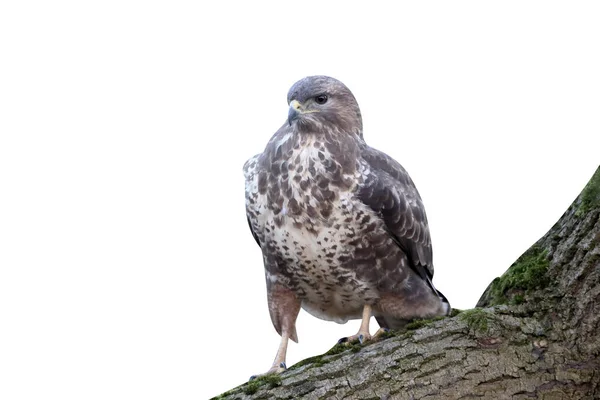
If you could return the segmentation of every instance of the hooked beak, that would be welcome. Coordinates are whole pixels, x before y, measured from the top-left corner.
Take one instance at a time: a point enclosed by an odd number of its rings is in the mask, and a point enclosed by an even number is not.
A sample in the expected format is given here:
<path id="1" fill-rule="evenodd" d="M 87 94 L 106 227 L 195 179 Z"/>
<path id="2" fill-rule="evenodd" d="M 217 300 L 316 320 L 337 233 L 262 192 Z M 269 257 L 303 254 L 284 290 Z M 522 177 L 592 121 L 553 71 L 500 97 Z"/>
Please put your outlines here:
<path id="1" fill-rule="evenodd" d="M 292 122 L 297 119 L 302 112 L 300 103 L 296 100 L 291 100 L 288 115 L 288 122 L 291 127 Z"/>

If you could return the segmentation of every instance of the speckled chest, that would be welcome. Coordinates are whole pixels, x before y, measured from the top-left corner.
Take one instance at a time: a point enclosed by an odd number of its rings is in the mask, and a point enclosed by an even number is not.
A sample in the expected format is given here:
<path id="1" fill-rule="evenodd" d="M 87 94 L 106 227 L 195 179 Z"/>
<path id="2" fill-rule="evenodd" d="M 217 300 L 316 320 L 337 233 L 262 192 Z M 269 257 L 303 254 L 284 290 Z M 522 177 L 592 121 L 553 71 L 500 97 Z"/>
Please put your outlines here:
<path id="1" fill-rule="evenodd" d="M 326 304 L 335 298 L 350 302 L 353 297 L 374 296 L 370 283 L 358 278 L 351 261 L 365 230 L 373 230 L 376 223 L 370 209 L 354 199 L 355 188 L 368 172 L 358 163 L 351 173 L 345 173 L 342 167 L 322 143 L 315 140 L 293 148 L 272 164 L 266 165 L 257 158 L 254 163 L 250 162 L 247 174 L 247 208 L 253 228 L 260 240 L 268 279 L 276 280 L 295 290 L 298 295 L 316 304 Z"/>

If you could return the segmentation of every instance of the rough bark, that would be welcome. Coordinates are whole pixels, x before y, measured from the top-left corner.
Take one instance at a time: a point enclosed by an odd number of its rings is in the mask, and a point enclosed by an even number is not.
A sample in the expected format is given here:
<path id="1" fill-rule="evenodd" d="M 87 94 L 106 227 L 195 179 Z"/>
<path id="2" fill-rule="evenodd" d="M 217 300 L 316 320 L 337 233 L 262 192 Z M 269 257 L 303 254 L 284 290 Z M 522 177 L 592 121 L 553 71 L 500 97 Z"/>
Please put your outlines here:
<path id="1" fill-rule="evenodd" d="M 551 230 L 511 266 L 503 276 L 493 281 L 483 294 L 476 309 L 459 312 L 452 317 L 431 321 L 418 321 L 408 326 L 408 330 L 364 346 L 336 347 L 324 355 L 305 360 L 279 376 L 269 377 L 245 384 L 217 397 L 224 399 L 467 399 L 475 398 L 494 399 L 600 399 L 600 167 L 583 191 Z"/>

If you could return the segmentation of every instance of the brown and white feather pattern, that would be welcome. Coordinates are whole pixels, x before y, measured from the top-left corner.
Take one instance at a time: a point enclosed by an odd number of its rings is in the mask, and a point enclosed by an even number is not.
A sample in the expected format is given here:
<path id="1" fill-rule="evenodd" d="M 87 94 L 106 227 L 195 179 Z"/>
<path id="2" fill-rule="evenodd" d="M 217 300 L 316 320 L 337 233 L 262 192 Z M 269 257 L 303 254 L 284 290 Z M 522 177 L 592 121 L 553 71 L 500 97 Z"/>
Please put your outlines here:
<path id="1" fill-rule="evenodd" d="M 444 305 L 431 283 L 433 268 L 430 235 L 422 202 L 410 177 L 400 165 L 388 156 L 367 146 L 362 137 L 362 126 L 358 106 L 350 92 L 344 93 L 335 80 L 334 89 L 341 91 L 339 104 L 351 107 L 332 108 L 331 115 L 324 112 L 306 115 L 302 120 L 290 125 L 284 124 L 269 141 L 264 152 L 248 160 L 244 167 L 246 182 L 246 209 L 251 230 L 262 250 L 268 291 L 275 285 L 289 289 L 296 295 L 304 309 L 316 317 L 341 323 L 360 317 L 364 304 L 372 305 L 379 322 L 385 325 L 393 325 L 393 321 L 446 313 L 449 306 Z M 291 87 L 290 98 L 303 97 Z"/>

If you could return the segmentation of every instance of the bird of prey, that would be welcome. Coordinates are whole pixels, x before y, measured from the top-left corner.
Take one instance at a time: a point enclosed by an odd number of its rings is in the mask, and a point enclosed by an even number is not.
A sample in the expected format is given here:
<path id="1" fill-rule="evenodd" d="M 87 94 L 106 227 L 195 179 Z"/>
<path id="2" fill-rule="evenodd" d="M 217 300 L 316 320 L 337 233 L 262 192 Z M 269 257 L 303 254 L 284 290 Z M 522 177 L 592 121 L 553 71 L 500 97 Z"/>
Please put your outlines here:
<path id="1" fill-rule="evenodd" d="M 415 185 L 403 167 L 389 156 L 368 146 L 364 141 L 360 109 L 351 91 L 341 81 L 325 76 L 309 76 L 295 83 L 288 92 L 289 111 L 287 120 L 272 137 L 263 152 L 249 159 L 244 166 L 247 219 L 252 233 L 262 252 L 266 281 L 269 313 L 274 326 L 281 339 L 274 363 L 267 373 L 281 372 L 286 369 L 285 362 L 288 340 L 298 341 L 295 324 L 300 308 L 321 319 L 343 323 L 351 319 L 363 319 L 358 333 L 346 338 L 350 341 L 371 339 L 368 322 L 373 315 L 382 329 L 399 329 L 412 319 L 447 315 L 451 309 L 448 301 L 432 284 L 434 270 L 430 234 L 423 204 Z"/>

